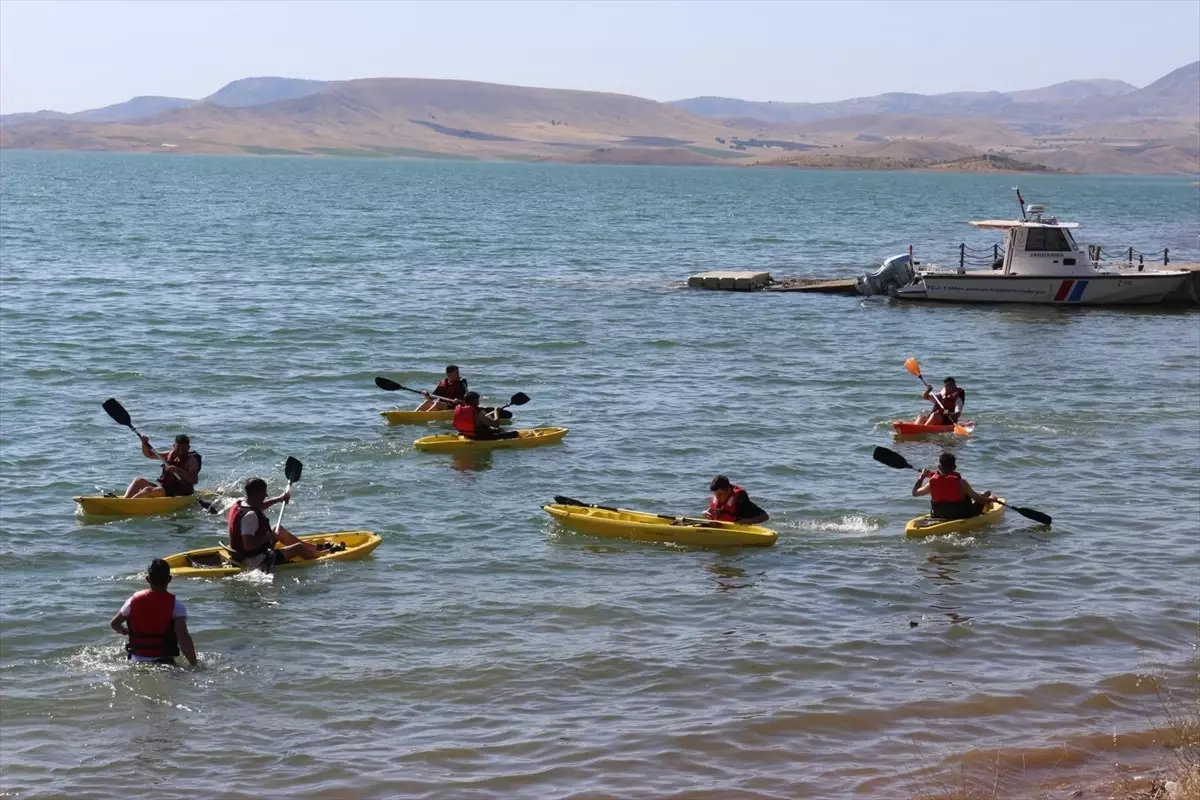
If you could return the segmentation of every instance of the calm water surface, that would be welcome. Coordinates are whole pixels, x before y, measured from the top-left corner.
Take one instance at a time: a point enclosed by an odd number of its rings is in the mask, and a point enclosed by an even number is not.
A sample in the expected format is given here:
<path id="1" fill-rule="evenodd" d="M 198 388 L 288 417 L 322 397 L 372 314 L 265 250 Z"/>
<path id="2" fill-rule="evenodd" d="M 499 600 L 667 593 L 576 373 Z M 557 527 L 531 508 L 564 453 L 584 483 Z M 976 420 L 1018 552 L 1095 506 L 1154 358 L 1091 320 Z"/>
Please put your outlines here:
<path id="1" fill-rule="evenodd" d="M 1015 213 L 1011 176 L 25 154 L 0 153 L 0 591 L 1 790 L 22 797 L 886 797 L 913 792 L 913 770 L 954 755 L 979 758 L 994 747 L 1050 764 L 1068 743 L 1086 756 L 1147 725 L 1147 672 L 1181 666 L 1200 618 L 1200 319 L 1194 311 L 904 306 L 874 299 L 688 292 L 680 280 L 704 268 L 768 268 L 778 275 L 852 276 L 913 244 L 919 256 L 952 259 L 957 243 L 992 244 L 964 221 Z M 205 457 L 204 485 L 231 488 L 256 473 L 280 487 L 287 454 L 307 464 L 287 521 L 295 532 L 367 527 L 385 538 L 372 560 L 252 579 L 177 581 L 205 667 L 197 672 L 130 668 L 107 624 L 152 557 L 214 543 L 223 525 L 199 513 L 97 524 L 75 517 L 71 495 L 120 486 L 153 466 L 99 405 L 117 395 L 156 444 L 186 430 Z M 954 447 L 971 483 L 1054 515 L 1053 531 L 1016 516 L 978 536 L 905 541 L 902 525 L 924 507 L 908 495 L 913 476 L 873 463 L 871 448 L 890 442 L 888 422 L 922 409 L 905 357 L 966 385 L 978 433 Z M 493 400 L 523 390 L 533 397 L 518 421 L 571 427 L 563 445 L 463 461 L 413 451 L 412 440 L 436 429 L 385 427 L 377 413 L 398 399 L 373 388 L 377 373 L 426 387 L 451 360 Z M 1200 259 L 1200 193 L 1187 179 L 1021 176 L 1024 196 L 1084 225 L 1081 241 Z M 773 550 L 688 549 L 586 538 L 560 530 L 538 508 L 556 493 L 647 510 L 698 513 L 714 473 L 727 472 L 771 512 L 781 538 Z M 936 444 L 896 444 L 914 464 L 935 461 Z"/>

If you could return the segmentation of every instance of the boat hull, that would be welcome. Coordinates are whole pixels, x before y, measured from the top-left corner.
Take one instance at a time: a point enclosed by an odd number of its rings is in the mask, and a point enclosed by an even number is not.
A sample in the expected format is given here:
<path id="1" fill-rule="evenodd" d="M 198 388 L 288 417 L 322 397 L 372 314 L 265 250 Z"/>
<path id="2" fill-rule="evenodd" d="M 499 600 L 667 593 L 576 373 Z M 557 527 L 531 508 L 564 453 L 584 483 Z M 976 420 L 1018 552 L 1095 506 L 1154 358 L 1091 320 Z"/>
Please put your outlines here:
<path id="1" fill-rule="evenodd" d="M 1190 274 L 1184 271 L 1172 272 L 1154 272 L 1099 274 L 1084 276 L 1027 276 L 977 273 L 953 274 L 923 274 L 916 281 L 896 291 L 896 298 L 963 303 L 1024 303 L 1058 305 L 1136 305 L 1161 303 L 1165 297 L 1180 287 Z"/>

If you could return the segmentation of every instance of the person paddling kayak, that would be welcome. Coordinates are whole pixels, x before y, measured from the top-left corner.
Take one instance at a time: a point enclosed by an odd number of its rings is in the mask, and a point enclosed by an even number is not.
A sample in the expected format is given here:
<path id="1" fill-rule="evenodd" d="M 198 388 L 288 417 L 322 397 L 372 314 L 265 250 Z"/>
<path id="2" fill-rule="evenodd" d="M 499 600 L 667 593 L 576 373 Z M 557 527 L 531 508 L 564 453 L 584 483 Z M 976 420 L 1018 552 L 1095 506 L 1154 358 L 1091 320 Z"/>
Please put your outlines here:
<path id="1" fill-rule="evenodd" d="M 175 664 L 175 657 L 182 653 L 190 665 L 196 666 L 197 658 L 193 642 L 187 627 L 187 611 L 183 602 L 167 591 L 172 576 L 170 567 L 165 560 L 156 558 L 151 562 L 145 578 L 150 588 L 136 593 L 126 601 L 109 623 L 113 630 L 129 638 L 126 644 L 127 657 L 134 662 Z"/>
<path id="2" fill-rule="evenodd" d="M 198 481 L 203 459 L 199 453 L 190 449 L 190 440 L 187 435 L 181 434 L 175 437 L 173 448 L 167 451 L 160 452 L 153 449 L 147 437 L 141 436 L 142 454 L 147 458 L 156 459 L 162 462 L 162 469 L 159 480 L 155 482 L 143 477 L 134 478 L 123 497 L 128 498 L 173 497 L 193 495 Z"/>
<path id="3" fill-rule="evenodd" d="M 726 475 L 717 475 L 710 484 L 712 496 L 708 509 L 704 512 L 704 516 L 712 520 L 732 522 L 748 525 L 760 524 L 769 520 L 769 516 L 766 512 L 751 501 L 746 491 L 739 486 L 733 485 Z"/>
<path id="4" fill-rule="evenodd" d="M 432 393 L 425 393 L 425 401 L 416 410 L 421 411 L 452 409 L 469 392 L 467 380 L 461 376 L 459 366 L 451 364 L 446 367 L 445 376 L 438 384 Z M 444 402 L 445 399 L 453 402 Z"/>
<path id="5" fill-rule="evenodd" d="M 268 572 L 276 564 L 298 559 L 316 559 L 322 554 L 312 545 L 302 541 L 280 526 L 273 529 L 264 511 L 271 506 L 289 500 L 291 495 L 287 492 L 272 498 L 267 498 L 267 485 L 264 479 L 255 477 L 246 481 L 244 488 L 245 498 L 231 506 L 227 515 L 228 545 L 233 552 L 235 560 L 245 569 L 261 569 Z M 283 543 L 283 547 L 275 549 L 277 541 Z"/>
<path id="6" fill-rule="evenodd" d="M 958 386 L 954 377 L 947 377 L 944 381 L 943 388 L 936 393 L 932 391 L 931 387 L 927 387 L 922 397 L 932 403 L 933 407 L 930 411 L 917 417 L 914 423 L 925 425 L 953 425 L 957 423 L 962 414 L 965 403 L 966 392 Z"/>
<path id="7" fill-rule="evenodd" d="M 922 470 L 912 490 L 912 496 L 929 496 L 931 501 L 931 516 L 938 519 L 964 519 L 977 516 L 989 505 L 994 496 L 991 492 L 977 493 L 956 470 L 956 457 L 951 453 L 943 452 L 939 458 L 938 468 L 936 472 L 926 469 Z"/>
<path id="8" fill-rule="evenodd" d="M 455 409 L 452 423 L 457 432 L 470 439 L 489 440 L 516 438 L 520 436 L 519 431 L 501 431 L 499 419 L 500 415 L 496 408 L 487 413 L 479 407 L 479 394 L 473 391 L 467 393 Z"/>

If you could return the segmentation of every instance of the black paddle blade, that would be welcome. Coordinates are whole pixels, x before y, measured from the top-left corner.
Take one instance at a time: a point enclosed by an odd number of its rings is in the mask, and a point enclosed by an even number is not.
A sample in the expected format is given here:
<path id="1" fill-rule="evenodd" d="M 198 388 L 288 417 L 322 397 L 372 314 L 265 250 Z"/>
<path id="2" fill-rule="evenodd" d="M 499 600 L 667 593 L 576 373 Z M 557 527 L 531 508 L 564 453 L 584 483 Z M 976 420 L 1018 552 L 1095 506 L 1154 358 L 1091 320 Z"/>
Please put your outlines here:
<path id="1" fill-rule="evenodd" d="M 914 469 L 902 455 L 884 447 L 875 447 L 873 454 L 873 459 L 892 468 L 901 469 Z"/>
<path id="2" fill-rule="evenodd" d="M 284 470 L 287 480 L 292 483 L 296 483 L 300 480 L 303 468 L 303 464 L 296 458 L 289 456 L 286 461 Z"/>
<path id="3" fill-rule="evenodd" d="M 522 392 L 518 392 L 511 397 L 509 405 L 516 405 L 518 406 L 526 404 L 530 401 L 530 397 Z"/>
<path id="4" fill-rule="evenodd" d="M 1047 526 L 1051 526 L 1052 522 L 1051 516 L 1030 508 L 1015 506 L 1009 506 L 1023 516 Z"/>
<path id="5" fill-rule="evenodd" d="M 584 507 L 590 507 L 590 504 L 568 497 L 560 495 L 555 495 L 553 499 L 556 504 L 561 505 L 566 505 Z"/>
<path id="6" fill-rule="evenodd" d="M 129 414 L 119 401 L 114 398 L 109 398 L 103 402 L 102 406 L 107 414 L 120 425 L 128 427 L 132 427 L 132 422 Z"/>
<path id="7" fill-rule="evenodd" d="M 386 391 L 395 391 L 402 390 L 404 387 L 393 381 L 384 377 L 376 377 L 374 381 L 377 387 Z"/>

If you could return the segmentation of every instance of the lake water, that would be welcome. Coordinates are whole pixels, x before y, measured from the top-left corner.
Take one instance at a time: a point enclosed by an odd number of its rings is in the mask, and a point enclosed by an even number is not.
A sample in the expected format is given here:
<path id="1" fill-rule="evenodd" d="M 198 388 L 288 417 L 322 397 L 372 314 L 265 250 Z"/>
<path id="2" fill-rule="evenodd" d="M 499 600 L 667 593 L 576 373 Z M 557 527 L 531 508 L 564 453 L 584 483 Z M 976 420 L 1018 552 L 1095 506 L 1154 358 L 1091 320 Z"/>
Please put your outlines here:
<path id="1" fill-rule="evenodd" d="M 1200 617 L 1200 315 L 1194 311 L 950 307 L 824 296 L 710 293 L 681 288 L 687 274 L 714 268 L 764 268 L 781 275 L 853 276 L 913 244 L 919 257 L 953 260 L 957 243 L 992 244 L 964 221 L 1013 215 L 1013 176 L 17 153 L 0 153 L 0 749 L 0 789 L 20 797 L 904 797 L 924 786 L 921 768 L 990 763 L 996 748 L 1034 768 L 1080 764 L 1145 735 L 1156 696 L 1144 674 L 1184 670 Z M 156 445 L 186 431 L 205 458 L 202 484 L 232 490 L 253 473 L 280 489 L 287 454 L 306 463 L 286 520 L 295 533 L 366 527 L 385 538 L 371 560 L 251 579 L 176 581 L 205 668 L 195 671 L 130 668 L 108 623 L 152 558 L 214 543 L 223 523 L 200 513 L 98 524 L 76 518 L 70 497 L 154 473 L 132 434 L 105 417 L 100 402 L 116 395 Z M 1049 531 L 1011 512 L 1001 526 L 972 536 L 906 541 L 902 526 L 926 506 L 908 495 L 914 476 L 872 462 L 873 446 L 892 446 L 888 422 L 920 411 L 919 385 L 902 367 L 912 355 L 936 378 L 953 373 L 968 390 L 976 435 L 953 446 L 969 481 L 1055 516 Z M 1200 260 L 1200 190 L 1187 179 L 1019 176 L 1024 197 L 1083 225 L 1079 240 Z M 437 428 L 385 427 L 378 413 L 399 399 L 372 386 L 376 374 L 427 387 L 450 361 L 492 400 L 527 391 L 519 423 L 570 426 L 563 444 L 467 461 L 413 451 L 412 440 Z M 776 548 L 724 551 L 593 539 L 559 530 L 538 507 L 557 493 L 630 508 L 698 514 L 713 474 L 725 471 L 772 514 Z M 934 462 L 937 443 L 894 444 L 915 464 Z"/>

